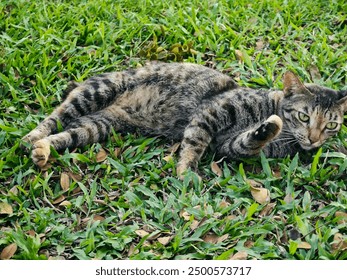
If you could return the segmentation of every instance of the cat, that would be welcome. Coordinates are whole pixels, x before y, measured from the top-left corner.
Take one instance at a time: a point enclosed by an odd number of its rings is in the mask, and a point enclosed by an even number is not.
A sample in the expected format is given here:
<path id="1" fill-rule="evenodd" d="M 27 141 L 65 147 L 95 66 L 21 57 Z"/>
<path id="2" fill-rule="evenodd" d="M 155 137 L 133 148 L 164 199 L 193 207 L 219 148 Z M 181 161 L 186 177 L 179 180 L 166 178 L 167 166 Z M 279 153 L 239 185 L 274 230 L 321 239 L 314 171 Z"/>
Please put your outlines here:
<path id="1" fill-rule="evenodd" d="M 314 84 L 303 84 L 295 74 L 289 71 L 283 75 L 284 90 L 253 89 L 239 86 L 230 76 L 204 66 L 190 63 L 172 63 L 152 62 L 140 68 L 102 74 L 92 77 L 81 83 L 70 82 L 66 90 L 66 97 L 62 104 L 58 107 L 33 130 L 22 139 L 32 144 L 32 158 L 34 163 L 41 168 L 46 165 L 50 155 L 50 145 L 59 151 L 106 140 L 112 129 L 121 132 L 139 132 L 145 135 L 166 137 L 168 139 L 181 142 L 179 158 L 176 170 L 178 176 L 182 178 L 188 169 L 196 170 L 198 162 L 209 145 L 219 158 L 237 159 L 257 156 L 262 150 L 267 157 L 283 157 L 307 150 L 318 148 L 330 137 L 337 134 L 341 127 L 347 107 L 347 91 L 337 91 Z M 58 127 L 63 127 L 60 133 Z"/>

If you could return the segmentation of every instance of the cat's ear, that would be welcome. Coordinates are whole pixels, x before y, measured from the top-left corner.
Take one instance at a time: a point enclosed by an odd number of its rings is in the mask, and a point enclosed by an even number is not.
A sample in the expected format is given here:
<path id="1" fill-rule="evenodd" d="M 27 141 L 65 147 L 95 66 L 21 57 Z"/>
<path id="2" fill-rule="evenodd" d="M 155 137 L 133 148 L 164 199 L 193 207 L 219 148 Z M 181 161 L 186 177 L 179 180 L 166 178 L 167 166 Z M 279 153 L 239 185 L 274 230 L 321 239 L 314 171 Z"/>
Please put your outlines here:
<path id="1" fill-rule="evenodd" d="M 347 112 L 347 91 L 344 93 L 344 97 L 341 98 L 338 102 L 338 103 L 342 108 L 343 112 Z"/>
<path id="2" fill-rule="evenodd" d="M 286 97 L 294 94 L 303 94 L 312 95 L 312 94 L 305 86 L 300 80 L 293 72 L 289 71 L 288 71 L 284 74 L 283 81 L 284 87 L 283 91 Z"/>

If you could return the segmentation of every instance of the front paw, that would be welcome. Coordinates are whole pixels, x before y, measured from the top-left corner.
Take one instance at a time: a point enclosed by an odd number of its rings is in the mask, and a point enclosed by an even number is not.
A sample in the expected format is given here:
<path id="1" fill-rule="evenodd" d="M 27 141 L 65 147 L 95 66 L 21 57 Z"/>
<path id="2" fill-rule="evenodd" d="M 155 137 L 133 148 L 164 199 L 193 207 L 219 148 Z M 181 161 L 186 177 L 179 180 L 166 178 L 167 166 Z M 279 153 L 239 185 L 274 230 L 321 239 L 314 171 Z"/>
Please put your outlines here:
<path id="1" fill-rule="evenodd" d="M 50 155 L 50 143 L 47 139 L 43 139 L 38 141 L 33 145 L 32 155 L 32 159 L 35 165 L 36 164 L 41 169 L 46 165 Z"/>
<path id="2" fill-rule="evenodd" d="M 23 143 L 24 142 L 32 145 L 38 141 L 44 138 L 46 136 L 43 133 L 38 130 L 35 129 L 29 133 L 22 138 Z"/>
<path id="3" fill-rule="evenodd" d="M 176 169 L 176 173 L 178 178 L 182 181 L 185 179 L 188 174 L 192 174 L 192 173 L 198 178 L 199 182 L 202 182 L 202 179 L 200 175 L 199 175 L 194 171 L 192 171 L 192 168 L 187 166 L 187 165 L 182 164 L 178 164 L 177 168 Z"/>
<path id="4" fill-rule="evenodd" d="M 281 131 L 283 124 L 281 119 L 276 115 L 272 115 L 263 123 L 260 126 L 254 133 L 253 135 L 256 140 L 263 141 L 269 141 L 276 137 Z"/>

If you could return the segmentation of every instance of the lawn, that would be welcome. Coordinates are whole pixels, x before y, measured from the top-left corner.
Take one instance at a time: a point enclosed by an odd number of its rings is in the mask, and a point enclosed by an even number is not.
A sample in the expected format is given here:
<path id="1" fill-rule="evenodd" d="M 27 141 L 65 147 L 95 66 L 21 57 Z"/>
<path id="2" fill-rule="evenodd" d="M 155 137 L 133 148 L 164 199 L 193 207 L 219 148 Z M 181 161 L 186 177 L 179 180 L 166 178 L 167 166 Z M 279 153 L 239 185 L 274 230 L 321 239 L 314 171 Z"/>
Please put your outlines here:
<path id="1" fill-rule="evenodd" d="M 347 62 L 347 4 L 345 0 L 326 1 L 288 0 L 217 0 L 145 0 L 141 1 L 125 0 L 53 1 L 1 0 L 0 8 L 0 258 L 5 259 L 292 259 L 347 259 L 347 155 L 347 129 L 344 125 L 338 136 L 314 153 L 281 159 L 259 158 L 237 162 L 216 162 L 212 151 L 204 156 L 199 166 L 202 182 L 193 174 L 188 174 L 182 182 L 176 178 L 177 144 L 158 138 L 145 138 L 138 134 L 113 133 L 106 142 L 59 154 L 53 151 L 51 166 L 44 171 L 35 167 L 28 152 L 21 146 L 21 138 L 32 129 L 61 101 L 64 88 L 70 80 L 82 81 L 94 74 L 139 66 L 151 59 L 193 62 L 215 68 L 232 76 L 240 85 L 252 87 L 282 88 L 282 74 L 289 69 L 295 71 L 303 80 L 338 89 L 346 89 Z"/>

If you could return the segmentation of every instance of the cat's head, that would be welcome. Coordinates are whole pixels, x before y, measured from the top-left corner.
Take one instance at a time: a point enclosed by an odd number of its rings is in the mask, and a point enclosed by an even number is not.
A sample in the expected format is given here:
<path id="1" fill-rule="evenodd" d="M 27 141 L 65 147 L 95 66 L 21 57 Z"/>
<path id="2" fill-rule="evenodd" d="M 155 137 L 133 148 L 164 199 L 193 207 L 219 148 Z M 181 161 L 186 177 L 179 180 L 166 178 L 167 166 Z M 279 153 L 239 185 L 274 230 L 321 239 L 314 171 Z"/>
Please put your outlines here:
<path id="1" fill-rule="evenodd" d="M 304 84 L 291 72 L 286 72 L 284 76 L 284 98 L 282 104 L 282 109 L 283 119 L 287 132 L 284 131 L 284 138 L 286 133 L 291 133 L 303 149 L 308 150 L 319 147 L 330 137 L 334 135 L 339 131 L 344 120 L 344 115 L 347 111 L 347 91 L 337 91 L 313 84 Z"/>

